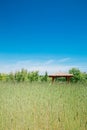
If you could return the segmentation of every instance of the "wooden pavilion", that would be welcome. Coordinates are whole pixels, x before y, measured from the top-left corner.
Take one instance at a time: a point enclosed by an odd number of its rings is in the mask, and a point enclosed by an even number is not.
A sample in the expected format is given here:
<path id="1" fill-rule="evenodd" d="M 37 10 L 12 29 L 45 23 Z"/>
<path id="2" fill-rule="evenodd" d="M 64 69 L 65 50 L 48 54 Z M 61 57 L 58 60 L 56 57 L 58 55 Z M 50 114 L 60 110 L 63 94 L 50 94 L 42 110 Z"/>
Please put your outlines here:
<path id="1" fill-rule="evenodd" d="M 65 77 L 67 82 L 69 83 L 70 82 L 70 78 L 73 77 L 73 74 L 63 73 L 59 73 L 55 74 L 48 75 L 50 76 L 48 77 L 52 78 L 52 84 L 56 78 Z"/>

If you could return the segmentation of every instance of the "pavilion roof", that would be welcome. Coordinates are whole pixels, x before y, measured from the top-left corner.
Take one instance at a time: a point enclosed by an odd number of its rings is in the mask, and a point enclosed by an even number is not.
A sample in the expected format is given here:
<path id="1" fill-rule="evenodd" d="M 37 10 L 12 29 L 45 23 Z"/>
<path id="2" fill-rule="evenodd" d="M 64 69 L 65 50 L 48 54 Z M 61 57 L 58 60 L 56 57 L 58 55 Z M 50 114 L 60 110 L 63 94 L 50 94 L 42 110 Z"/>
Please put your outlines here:
<path id="1" fill-rule="evenodd" d="M 72 78 L 73 74 L 65 73 L 55 73 L 57 74 L 52 74 L 48 76 L 62 76 L 60 77 L 65 76 L 71 76 Z"/>

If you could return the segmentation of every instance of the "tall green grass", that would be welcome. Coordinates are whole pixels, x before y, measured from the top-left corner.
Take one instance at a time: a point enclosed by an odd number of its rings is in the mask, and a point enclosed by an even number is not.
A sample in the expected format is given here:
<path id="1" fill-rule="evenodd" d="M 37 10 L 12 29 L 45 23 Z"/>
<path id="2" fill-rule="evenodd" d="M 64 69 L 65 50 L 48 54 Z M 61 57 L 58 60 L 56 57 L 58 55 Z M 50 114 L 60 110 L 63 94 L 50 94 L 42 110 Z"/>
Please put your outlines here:
<path id="1" fill-rule="evenodd" d="M 56 84 L 40 83 L 21 83 L 17 84 L 9 83 L 0 83 L 0 130 L 87 130 L 87 89 L 86 85 L 78 84 L 62 84 L 54 83 Z"/>

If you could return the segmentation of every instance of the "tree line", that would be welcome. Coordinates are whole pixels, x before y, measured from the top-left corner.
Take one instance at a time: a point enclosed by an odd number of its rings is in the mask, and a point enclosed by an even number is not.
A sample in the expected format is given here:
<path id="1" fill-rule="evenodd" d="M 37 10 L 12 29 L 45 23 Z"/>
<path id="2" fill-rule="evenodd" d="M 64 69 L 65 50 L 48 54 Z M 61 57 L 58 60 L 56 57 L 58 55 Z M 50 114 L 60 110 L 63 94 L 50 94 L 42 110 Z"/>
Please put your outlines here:
<path id="1" fill-rule="evenodd" d="M 25 69 L 21 69 L 21 71 L 16 71 L 18 72 L 12 73 L 12 72 L 8 74 L 4 73 L 0 73 L 0 81 L 5 81 L 10 82 L 8 81 L 18 82 L 22 82 L 26 81 L 30 82 L 37 81 L 42 81 L 40 82 L 46 81 L 47 83 L 48 79 L 48 75 L 46 71 L 44 75 L 39 75 L 39 71 L 35 71 L 29 72 Z"/>
<path id="2" fill-rule="evenodd" d="M 26 82 L 24 81 L 28 82 L 26 81 L 31 82 L 36 81 L 40 82 L 44 82 L 51 81 L 51 79 L 49 77 L 47 72 L 46 71 L 44 75 L 40 75 L 38 71 L 35 71 L 29 72 L 25 69 L 21 69 L 21 71 L 16 71 L 18 72 L 12 73 L 12 72 L 8 74 L 4 73 L 0 73 L 0 81 L 4 81 L 9 82 L 9 81 L 16 82 Z M 73 76 L 70 80 L 70 81 L 74 83 L 79 82 L 84 82 L 82 83 L 87 82 L 87 73 L 83 72 L 82 72 L 77 68 L 73 68 L 69 70 L 69 73 L 74 75 Z M 65 81 L 65 79 L 64 78 L 60 78 L 55 81 Z"/>

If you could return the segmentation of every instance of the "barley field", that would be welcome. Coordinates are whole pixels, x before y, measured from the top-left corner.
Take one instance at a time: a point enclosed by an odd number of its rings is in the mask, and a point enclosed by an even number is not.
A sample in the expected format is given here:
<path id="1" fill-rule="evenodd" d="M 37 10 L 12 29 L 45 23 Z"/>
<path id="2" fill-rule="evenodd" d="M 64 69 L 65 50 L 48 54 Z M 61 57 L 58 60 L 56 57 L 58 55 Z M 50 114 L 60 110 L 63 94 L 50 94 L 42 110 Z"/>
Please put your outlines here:
<path id="1" fill-rule="evenodd" d="M 87 130 L 87 87 L 86 85 L 78 84 L 72 84 L 60 83 L 62 84 L 56 83 L 52 84 L 46 83 L 2 83 L 1 81 L 0 86 L 0 130 Z"/>

